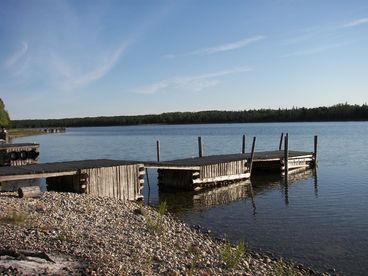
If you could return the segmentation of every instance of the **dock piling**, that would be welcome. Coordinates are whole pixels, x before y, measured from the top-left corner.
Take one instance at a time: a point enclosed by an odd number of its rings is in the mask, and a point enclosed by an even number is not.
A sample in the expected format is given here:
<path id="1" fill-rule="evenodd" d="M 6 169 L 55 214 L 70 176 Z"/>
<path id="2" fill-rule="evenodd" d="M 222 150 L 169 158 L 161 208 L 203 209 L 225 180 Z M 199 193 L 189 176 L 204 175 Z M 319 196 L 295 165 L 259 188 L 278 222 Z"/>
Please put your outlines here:
<path id="1" fill-rule="evenodd" d="M 254 156 L 255 150 L 256 141 L 256 137 L 253 137 L 253 140 L 251 153 L 250 159 L 249 170 L 250 175 L 252 173 L 252 169 Z"/>
<path id="2" fill-rule="evenodd" d="M 316 134 L 314 137 L 314 157 L 316 161 L 317 159 L 317 151 L 318 141 L 318 137 Z"/>
<path id="3" fill-rule="evenodd" d="M 160 162 L 160 142 L 158 139 L 156 142 L 156 148 L 157 162 Z"/>
<path id="4" fill-rule="evenodd" d="M 279 151 L 281 151 L 282 147 L 282 145 L 284 133 L 282 132 L 281 134 L 279 146 Z"/>
<path id="5" fill-rule="evenodd" d="M 203 157 L 203 150 L 202 139 L 200 135 L 198 138 L 198 145 L 199 157 Z"/>
<path id="6" fill-rule="evenodd" d="M 288 158 L 289 160 L 288 151 L 288 133 L 285 134 L 284 143 L 284 170 L 286 177 L 288 173 Z"/>
<path id="7" fill-rule="evenodd" d="M 242 140 L 242 154 L 245 154 L 246 140 L 246 135 L 243 135 Z"/>

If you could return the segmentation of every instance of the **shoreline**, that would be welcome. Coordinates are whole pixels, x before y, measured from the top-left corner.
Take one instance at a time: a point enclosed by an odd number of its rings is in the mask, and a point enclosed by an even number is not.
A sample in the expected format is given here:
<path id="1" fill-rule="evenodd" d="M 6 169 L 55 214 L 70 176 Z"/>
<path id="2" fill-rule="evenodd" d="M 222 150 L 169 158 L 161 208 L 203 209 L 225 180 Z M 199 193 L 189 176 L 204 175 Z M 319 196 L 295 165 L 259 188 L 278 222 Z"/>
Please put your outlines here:
<path id="1" fill-rule="evenodd" d="M 21 272 L 26 266 L 23 262 L 22 267 L 16 267 L 11 257 L 0 256 L 0 274 L 10 270 L 10 275 L 34 274 L 38 273 L 68 275 L 72 274 L 97 275 L 110 275 L 122 273 L 126 275 L 284 275 L 288 272 L 293 273 L 287 275 L 335 275 L 326 272 L 320 273 L 302 265 L 296 265 L 264 253 L 233 245 L 226 241 L 210 236 L 199 229 L 195 229 L 178 220 L 170 214 L 164 214 L 165 208 L 161 206 L 156 210 L 149 206 L 134 202 L 125 202 L 111 198 L 105 198 L 82 194 L 44 192 L 40 198 L 17 198 L 16 193 L 0 192 L 0 234 L 2 238 L 0 253 L 7 250 L 43 253 L 56 263 L 44 260 L 37 262 L 46 265 Z M 34 261 L 29 261 L 34 265 Z"/>

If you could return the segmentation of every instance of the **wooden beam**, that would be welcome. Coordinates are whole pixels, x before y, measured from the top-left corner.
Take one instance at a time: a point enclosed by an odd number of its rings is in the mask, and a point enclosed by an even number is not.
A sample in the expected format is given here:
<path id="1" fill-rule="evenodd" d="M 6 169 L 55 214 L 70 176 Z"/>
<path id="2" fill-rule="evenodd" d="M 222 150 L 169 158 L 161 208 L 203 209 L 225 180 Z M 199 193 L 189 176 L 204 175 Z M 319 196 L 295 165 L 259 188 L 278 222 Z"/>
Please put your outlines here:
<path id="1" fill-rule="evenodd" d="M 199 157 L 202 157 L 203 155 L 203 150 L 202 139 L 200 135 L 198 138 L 198 145 Z"/>
<path id="2" fill-rule="evenodd" d="M 39 197 L 41 195 L 41 191 L 39 186 L 30 186 L 26 187 L 20 187 L 18 190 L 18 194 L 19 198 L 30 198 Z"/>
<path id="3" fill-rule="evenodd" d="M 256 141 L 256 137 L 253 137 L 253 140 L 251 153 L 249 165 L 249 173 L 252 173 L 252 169 L 254 156 L 255 150 Z"/>
<path id="4" fill-rule="evenodd" d="M 45 173 L 32 174 L 14 175 L 10 175 L 0 176 L 0 182 L 5 181 L 11 181 L 22 180 L 35 179 L 53 177 L 64 176 L 71 175 L 75 175 L 79 172 L 77 171 L 67 171 L 69 172 Z"/>
<path id="5" fill-rule="evenodd" d="M 288 133 L 285 134 L 284 143 L 284 169 L 286 176 L 288 172 L 288 163 L 289 159 L 288 154 Z"/>
<path id="6" fill-rule="evenodd" d="M 211 183 L 216 182 L 226 181 L 242 179 L 246 179 L 250 177 L 250 173 L 246 173 L 242 174 L 230 175 L 224 176 L 220 176 L 209 178 L 203 178 L 195 179 L 193 180 L 193 184 Z"/>
<path id="7" fill-rule="evenodd" d="M 156 142 L 156 148 L 157 162 L 160 162 L 160 142 L 158 139 Z"/>
<path id="8" fill-rule="evenodd" d="M 242 154 L 245 154 L 246 142 L 246 135 L 243 135 L 242 140 Z"/>
<path id="9" fill-rule="evenodd" d="M 281 151 L 282 147 L 282 145 L 284 133 L 281 133 L 281 135 L 279 145 L 279 151 Z"/>

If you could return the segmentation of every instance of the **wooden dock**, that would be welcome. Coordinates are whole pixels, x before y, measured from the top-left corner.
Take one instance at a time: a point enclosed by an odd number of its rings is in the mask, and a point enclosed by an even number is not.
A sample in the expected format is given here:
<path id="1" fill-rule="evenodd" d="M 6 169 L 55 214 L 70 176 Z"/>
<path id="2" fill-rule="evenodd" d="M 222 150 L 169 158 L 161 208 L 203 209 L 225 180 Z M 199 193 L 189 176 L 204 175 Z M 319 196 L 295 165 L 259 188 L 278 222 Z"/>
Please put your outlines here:
<path id="1" fill-rule="evenodd" d="M 136 200 L 143 197 L 141 193 L 143 186 L 145 173 L 143 164 L 130 161 L 111 160 L 101 159 L 99 160 L 90 160 L 48 163 L 11 167 L 0 167 L 0 182 L 42 178 L 46 178 L 46 182 L 50 189 L 72 192 L 93 194 L 93 195 L 114 197 L 124 200 Z"/>
<path id="2" fill-rule="evenodd" d="M 39 155 L 39 144 L 29 143 L 19 143 L 17 144 L 0 144 L 0 167 L 5 166 L 18 166 L 37 163 Z"/>
<path id="3" fill-rule="evenodd" d="M 209 187 L 225 185 L 250 178 L 251 174 L 250 169 L 250 165 L 252 162 L 252 173 L 263 172 L 279 172 L 285 175 L 285 153 L 282 151 L 275 151 L 255 152 L 253 158 L 251 153 L 239 154 L 216 155 L 176 160 L 156 162 L 144 162 L 146 168 L 158 168 L 158 177 L 160 189 L 191 190 L 198 190 Z M 315 166 L 315 160 L 314 153 L 301 151 L 288 151 L 288 174 L 296 170 L 311 168 Z"/>
<path id="4" fill-rule="evenodd" d="M 3 148 L 2 160 L 10 167 L 0 167 L 0 182 L 33 179 L 46 178 L 49 188 L 59 190 L 115 197 L 126 200 L 134 200 L 142 198 L 141 191 L 144 186 L 145 168 L 155 168 L 158 172 L 158 184 L 161 190 L 175 190 L 198 191 L 207 188 L 232 184 L 247 180 L 251 177 L 251 173 L 263 172 L 278 172 L 285 175 L 293 174 L 316 166 L 317 146 L 317 139 L 315 135 L 314 146 L 314 152 L 298 151 L 288 151 L 288 134 L 285 135 L 285 145 L 282 151 L 281 146 L 283 138 L 282 133 L 279 150 L 273 151 L 255 152 L 255 144 L 257 138 L 253 137 L 252 153 L 245 153 L 245 136 L 243 136 L 243 153 L 203 156 L 202 139 L 198 136 L 199 152 L 199 157 L 165 161 L 160 161 L 159 146 L 159 141 L 157 141 L 157 161 L 136 161 L 114 160 L 89 160 L 23 165 L 36 159 L 29 160 L 21 156 L 27 157 L 29 153 L 36 154 L 38 148 L 38 144 L 19 144 L 0 146 L 0 153 Z M 21 166 L 9 166 L 16 163 L 10 163 L 19 160 Z M 12 160 L 12 154 L 15 154 L 17 160 Z"/>

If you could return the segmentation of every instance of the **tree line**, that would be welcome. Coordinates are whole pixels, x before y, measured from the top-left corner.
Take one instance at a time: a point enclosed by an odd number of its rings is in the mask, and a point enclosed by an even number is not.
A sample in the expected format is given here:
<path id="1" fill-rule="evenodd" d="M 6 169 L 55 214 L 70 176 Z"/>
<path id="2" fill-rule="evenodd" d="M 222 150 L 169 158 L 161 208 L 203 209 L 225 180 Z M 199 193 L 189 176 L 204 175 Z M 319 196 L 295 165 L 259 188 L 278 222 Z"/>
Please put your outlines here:
<path id="1" fill-rule="evenodd" d="M 194 112 L 172 112 L 153 115 L 115 116 L 86 117 L 82 118 L 44 119 L 13 120 L 11 125 L 15 128 L 33 128 L 56 127 L 75 127 L 98 126 L 138 125 L 145 124 L 170 124 L 231 123 L 272 122 L 304 122 L 327 121 L 364 121 L 368 120 L 368 106 L 366 103 L 362 105 L 339 104 L 328 107 L 307 108 L 275 109 L 256 109 L 237 111 L 218 111 L 218 110 Z"/>

